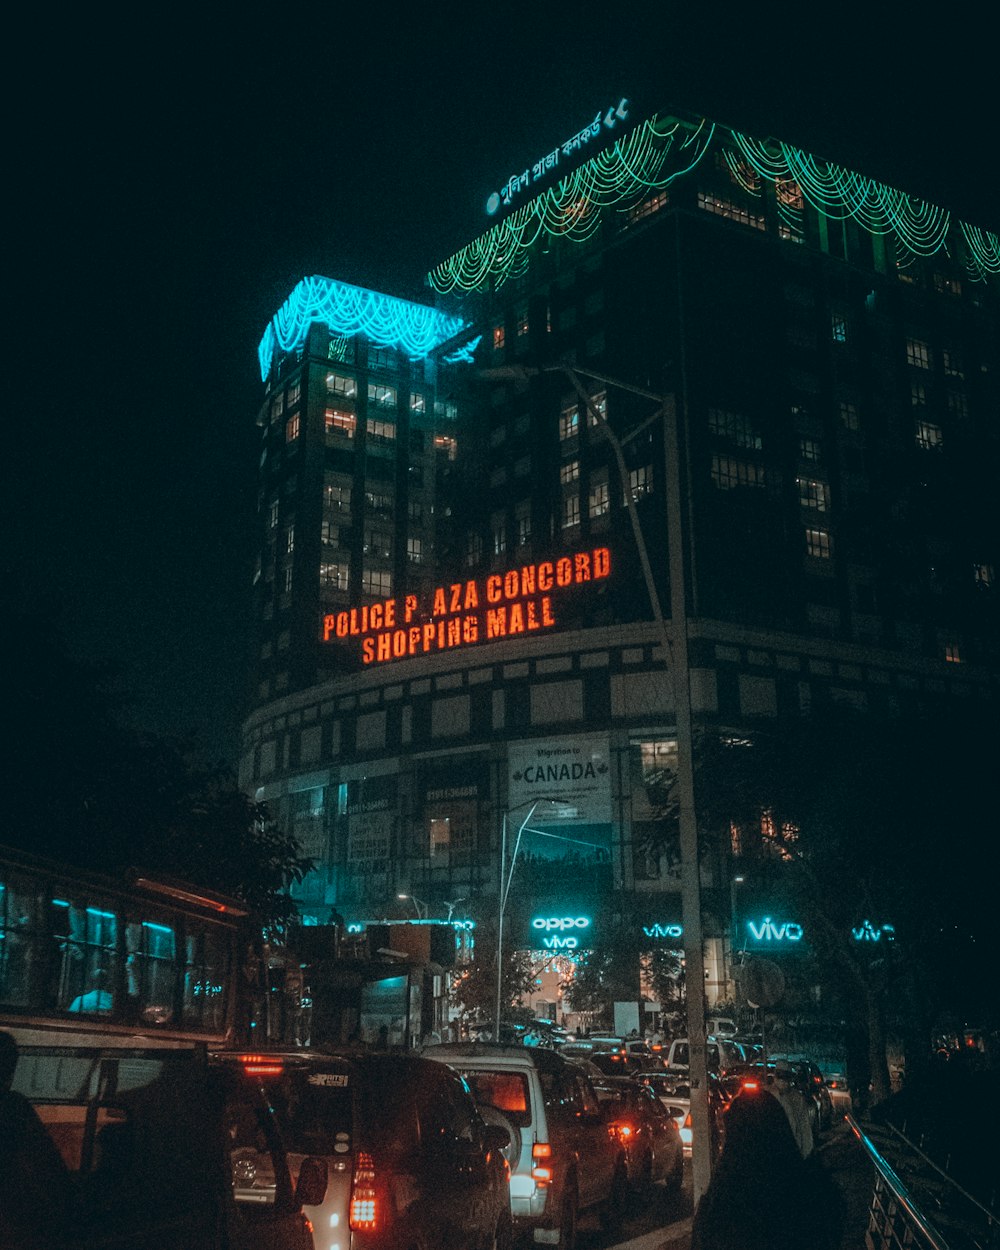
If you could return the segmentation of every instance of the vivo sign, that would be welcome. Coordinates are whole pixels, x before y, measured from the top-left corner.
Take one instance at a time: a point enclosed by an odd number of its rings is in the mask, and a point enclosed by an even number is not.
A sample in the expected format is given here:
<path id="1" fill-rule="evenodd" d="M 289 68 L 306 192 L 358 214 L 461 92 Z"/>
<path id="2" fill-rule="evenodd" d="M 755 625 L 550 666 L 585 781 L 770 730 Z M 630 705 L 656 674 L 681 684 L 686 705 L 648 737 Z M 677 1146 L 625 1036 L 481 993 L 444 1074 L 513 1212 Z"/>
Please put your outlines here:
<path id="1" fill-rule="evenodd" d="M 797 943 L 803 940 L 804 930 L 800 924 L 790 921 L 777 922 L 766 916 L 761 922 L 747 921 L 747 928 L 750 935 L 755 941 L 772 945 Z M 866 919 L 857 927 L 852 927 L 851 932 L 853 939 L 858 942 L 895 941 L 895 930 L 893 925 L 887 924 L 876 926 Z"/>
<path id="2" fill-rule="evenodd" d="M 532 929 L 539 933 L 547 934 L 542 940 L 544 948 L 554 950 L 574 950 L 579 948 L 580 941 L 576 931 L 589 929 L 591 925 L 590 919 L 582 916 L 537 917 L 532 920 Z"/>
<path id="3" fill-rule="evenodd" d="M 683 934 L 683 926 L 679 924 L 665 924 L 657 923 L 650 926 L 643 926 L 643 931 L 644 935 L 650 938 L 681 938 Z"/>

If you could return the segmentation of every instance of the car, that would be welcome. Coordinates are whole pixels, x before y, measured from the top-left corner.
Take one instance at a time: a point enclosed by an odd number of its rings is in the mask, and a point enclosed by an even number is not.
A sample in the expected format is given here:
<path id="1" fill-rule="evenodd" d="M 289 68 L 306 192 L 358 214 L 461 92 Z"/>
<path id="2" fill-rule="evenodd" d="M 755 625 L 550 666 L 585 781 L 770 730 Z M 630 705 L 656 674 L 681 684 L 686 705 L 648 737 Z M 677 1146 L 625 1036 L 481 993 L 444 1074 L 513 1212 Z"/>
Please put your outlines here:
<path id="1" fill-rule="evenodd" d="M 58 1048 L 22 1046 L 14 1075 L 14 1088 L 28 1100 L 56 1149 L 48 1155 L 48 1176 L 36 1151 L 36 1181 L 46 1194 L 46 1211 L 38 1214 L 38 1245 L 49 1244 L 44 1221 L 63 1204 L 73 1211 L 71 1244 L 75 1250 L 135 1250 L 139 1246 L 168 1250 L 258 1250 L 263 1246 L 294 1250 L 313 1250 L 312 1230 L 304 1209 L 321 1201 L 330 1181 L 327 1161 L 306 1149 L 294 1160 L 286 1145 L 283 1116 L 261 1075 L 238 1065 L 208 1064 L 201 1049 L 177 1045 L 160 1049 L 131 1036 L 82 1043 L 71 1033 Z"/>
<path id="2" fill-rule="evenodd" d="M 706 1032 L 711 1035 L 732 1037 L 737 1031 L 735 1022 L 731 1017 L 717 1016 L 711 1016 L 706 1018 Z"/>
<path id="3" fill-rule="evenodd" d="M 846 1073 L 841 1065 L 834 1063 L 824 1063 L 820 1062 L 819 1065 L 823 1075 L 825 1086 L 829 1094 L 834 1118 L 841 1118 L 844 1114 L 852 1111 L 852 1099 Z"/>
<path id="4" fill-rule="evenodd" d="M 662 1073 L 645 1073 L 639 1078 L 660 1102 L 678 1126 L 684 1157 L 691 1157 L 693 1142 L 693 1128 L 690 1104 L 690 1088 L 684 1076 L 676 1073 L 666 1072 Z M 722 1118 L 729 1101 L 721 1081 L 709 1073 L 709 1114 L 714 1158 L 720 1151 L 722 1139 Z"/>
<path id="5" fill-rule="evenodd" d="M 825 1131 L 831 1127 L 834 1117 L 833 1100 L 822 1071 L 816 1062 L 803 1055 L 787 1055 L 788 1061 L 805 1076 L 810 1096 L 816 1105 L 816 1115 L 814 1127 L 821 1131 Z"/>
<path id="6" fill-rule="evenodd" d="M 566 1043 L 559 1050 L 567 1058 L 586 1058 L 595 1064 L 607 1075 L 629 1074 L 642 1069 L 644 1063 L 637 1054 L 630 1054 L 623 1039 L 610 1036 L 605 1037 L 594 1036 L 587 1038 L 578 1038 Z"/>
<path id="7" fill-rule="evenodd" d="M 513 1231 L 505 1151 L 510 1135 L 502 1126 L 486 1125 L 465 1081 L 445 1067 L 415 1054 L 348 1048 L 327 1053 L 298 1051 L 250 1056 L 278 1113 L 293 1172 L 300 1161 L 309 1156 L 325 1159 L 331 1180 L 321 1200 L 304 1208 L 315 1229 L 339 1229 L 336 1244 L 343 1250 L 386 1250 L 400 1246 L 421 1245 L 488 1250 L 512 1245 Z M 217 1056 L 215 1061 L 246 1069 L 249 1057 L 234 1054 Z"/>
<path id="8" fill-rule="evenodd" d="M 614 1108 L 614 1117 L 611 1126 L 622 1142 L 626 1152 L 629 1180 L 634 1190 L 643 1190 L 656 1181 L 665 1181 L 668 1189 L 676 1192 L 682 1184 L 684 1154 L 678 1125 L 650 1088 L 629 1077 L 607 1077 L 593 1081 L 599 1101 Z"/>
<path id="9" fill-rule="evenodd" d="M 608 1128 L 613 1116 L 602 1108 L 589 1077 L 561 1051 L 474 1043 L 446 1043 L 427 1048 L 424 1053 L 435 1062 L 448 1064 L 466 1080 L 484 1118 L 509 1130 L 510 1197 L 515 1233 L 524 1239 L 565 1248 L 574 1246 L 579 1215 L 596 1209 L 606 1227 L 619 1225 L 629 1191 L 627 1154 L 619 1137 Z"/>
<path id="10" fill-rule="evenodd" d="M 775 1065 L 778 1061 L 793 1070 L 793 1085 L 805 1100 L 809 1118 L 809 1123 L 814 1135 L 832 1123 L 832 1107 L 828 1092 L 822 1082 L 817 1086 L 807 1063 L 802 1061 L 792 1061 L 782 1056 L 768 1056 L 768 1063 L 757 1062 L 736 1066 L 728 1071 L 723 1080 L 729 1096 L 734 1097 L 745 1091 L 753 1092 L 759 1088 L 766 1088 L 772 1083 Z"/>
<path id="11" fill-rule="evenodd" d="M 728 1038 L 709 1036 L 706 1040 L 706 1059 L 708 1070 L 717 1074 L 723 1074 L 732 1067 L 747 1062 L 742 1046 Z M 689 1066 L 689 1043 L 687 1038 L 679 1038 L 671 1042 L 665 1066 L 667 1070 L 682 1070 L 686 1072 Z"/>

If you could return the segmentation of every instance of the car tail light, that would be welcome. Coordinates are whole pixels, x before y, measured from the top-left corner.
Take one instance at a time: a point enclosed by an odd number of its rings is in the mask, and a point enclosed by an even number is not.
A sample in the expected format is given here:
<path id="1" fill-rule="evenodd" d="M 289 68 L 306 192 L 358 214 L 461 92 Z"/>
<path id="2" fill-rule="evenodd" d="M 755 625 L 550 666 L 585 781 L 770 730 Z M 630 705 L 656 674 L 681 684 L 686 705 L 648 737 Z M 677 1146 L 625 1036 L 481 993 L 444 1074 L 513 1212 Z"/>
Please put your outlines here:
<path id="1" fill-rule="evenodd" d="M 755 1079 L 749 1079 L 742 1082 L 741 1087 L 741 1091 L 748 1092 L 755 1092 L 759 1090 L 761 1084 Z"/>
<path id="2" fill-rule="evenodd" d="M 359 1152 L 356 1157 L 352 1186 L 349 1221 L 350 1228 L 355 1231 L 372 1231 L 377 1228 L 378 1218 L 378 1210 L 375 1185 L 376 1177 L 374 1161 L 368 1152 Z"/>
<path id="3" fill-rule="evenodd" d="M 243 1054 L 239 1056 L 239 1061 L 245 1074 L 249 1076 L 266 1077 L 280 1077 L 283 1073 L 284 1069 L 282 1060 L 278 1057 L 258 1054 Z"/>
<path id="4" fill-rule="evenodd" d="M 550 1143 L 535 1142 L 532 1148 L 532 1178 L 538 1188 L 545 1188 L 551 1183 L 553 1176 L 552 1161 L 552 1149 Z"/>
<path id="5" fill-rule="evenodd" d="M 614 1122 L 613 1128 L 619 1138 L 627 1142 L 634 1134 L 635 1130 L 631 1124 L 623 1121 Z"/>

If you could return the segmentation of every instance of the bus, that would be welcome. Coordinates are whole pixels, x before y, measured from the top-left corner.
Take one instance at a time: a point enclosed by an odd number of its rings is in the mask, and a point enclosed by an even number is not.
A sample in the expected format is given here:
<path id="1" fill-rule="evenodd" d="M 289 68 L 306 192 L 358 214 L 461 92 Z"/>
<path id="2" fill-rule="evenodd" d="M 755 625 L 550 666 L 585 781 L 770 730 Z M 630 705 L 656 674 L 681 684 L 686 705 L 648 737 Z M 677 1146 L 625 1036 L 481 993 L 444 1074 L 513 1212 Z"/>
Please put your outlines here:
<path id="1" fill-rule="evenodd" d="M 0 1028 L 12 1033 L 20 1045 L 73 1045 L 85 1041 L 111 1043 L 138 1037 L 160 1046 L 190 1046 L 201 1042 L 210 1049 L 237 1046 L 249 1041 L 253 983 L 258 962 L 253 956 L 246 909 L 236 900 L 180 881 L 131 873 L 121 881 L 78 870 L 0 846 Z"/>

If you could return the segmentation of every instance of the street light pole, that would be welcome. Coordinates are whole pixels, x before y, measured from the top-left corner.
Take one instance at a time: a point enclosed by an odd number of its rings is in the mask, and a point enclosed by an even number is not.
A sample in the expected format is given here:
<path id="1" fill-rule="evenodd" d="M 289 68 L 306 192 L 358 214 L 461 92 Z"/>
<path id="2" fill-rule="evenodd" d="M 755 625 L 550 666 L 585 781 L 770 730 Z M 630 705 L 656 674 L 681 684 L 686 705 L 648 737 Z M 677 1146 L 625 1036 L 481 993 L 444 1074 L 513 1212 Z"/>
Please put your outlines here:
<path id="1" fill-rule="evenodd" d="M 613 451 L 651 609 L 659 634 L 674 699 L 678 752 L 677 788 L 681 863 L 681 893 L 685 959 L 690 1088 L 693 1143 L 692 1168 L 695 1204 L 707 1188 L 711 1173 L 702 914 L 693 757 L 693 741 L 685 575 L 686 571 L 677 415 L 674 396 L 655 393 L 617 379 L 566 365 L 555 365 L 538 368 L 519 366 L 481 370 L 481 376 L 527 379 L 541 373 L 563 373 Z M 667 628 L 630 485 L 622 445 L 582 382 L 582 376 L 653 401 L 660 408 L 664 426 L 665 486 L 671 625 Z"/>

